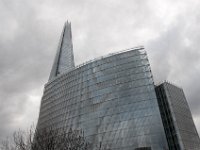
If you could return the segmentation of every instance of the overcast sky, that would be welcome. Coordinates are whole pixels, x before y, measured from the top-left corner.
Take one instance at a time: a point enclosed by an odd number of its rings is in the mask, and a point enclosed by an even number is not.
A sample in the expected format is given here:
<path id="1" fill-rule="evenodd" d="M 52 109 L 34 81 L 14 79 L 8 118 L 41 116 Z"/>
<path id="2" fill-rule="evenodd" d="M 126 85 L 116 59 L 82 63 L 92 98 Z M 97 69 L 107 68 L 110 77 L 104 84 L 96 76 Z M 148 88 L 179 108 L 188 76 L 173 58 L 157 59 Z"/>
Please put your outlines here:
<path id="1" fill-rule="evenodd" d="M 199 97 L 200 91 L 200 83 L 199 79 L 200 75 L 200 0 L 97 0 L 35 0 L 0 0 L 0 139 L 12 135 L 12 132 L 20 128 L 25 129 L 29 128 L 32 123 L 36 124 L 39 112 L 39 107 L 44 85 L 48 79 L 55 54 L 58 42 L 64 23 L 68 18 L 72 23 L 72 29 L 75 58 L 76 64 L 113 52 L 141 45 L 145 47 L 148 54 L 155 81 L 157 83 L 166 79 L 182 87 L 186 95 L 189 104 L 199 133 L 200 133 L 200 101 Z"/>

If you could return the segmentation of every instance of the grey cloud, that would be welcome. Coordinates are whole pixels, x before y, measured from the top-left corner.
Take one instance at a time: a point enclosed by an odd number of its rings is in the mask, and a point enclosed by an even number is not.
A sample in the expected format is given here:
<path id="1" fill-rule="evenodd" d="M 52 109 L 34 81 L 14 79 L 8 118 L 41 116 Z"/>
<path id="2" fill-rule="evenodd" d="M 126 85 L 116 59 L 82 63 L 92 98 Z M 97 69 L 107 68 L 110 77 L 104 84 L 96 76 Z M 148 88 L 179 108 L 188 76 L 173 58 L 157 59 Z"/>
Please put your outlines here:
<path id="1" fill-rule="evenodd" d="M 200 37 L 199 30 L 199 2 L 194 0 L 196 3 L 193 4 L 186 1 L 181 1 L 181 4 L 170 1 L 163 1 L 163 5 L 157 0 L 153 1 L 139 0 L 134 1 L 130 0 L 123 1 L 121 0 L 105 0 L 99 1 L 87 0 L 83 1 L 73 0 L 60 0 L 56 1 L 50 0 L 39 1 L 39 0 L 32 1 L 20 0 L 16 1 L 8 0 L 1 0 L 0 5 L 1 12 L 0 15 L 1 22 L 0 27 L 0 77 L 1 81 L 0 86 L 0 138 L 4 137 L 19 127 L 24 128 L 30 124 L 37 121 L 40 98 L 42 95 L 42 87 L 47 81 L 64 21 L 68 19 L 72 22 L 72 27 L 76 65 L 84 61 L 115 51 L 141 45 L 146 46 L 156 83 L 161 80 L 168 79 L 183 87 L 194 115 L 200 118 L 198 94 L 200 87 L 197 83 L 200 72 L 199 65 L 200 52 L 197 50 L 200 46 L 198 41 Z M 166 8 L 175 12 L 170 12 L 168 17 L 167 13 L 159 9 L 160 5 L 166 7 L 165 3 L 174 7 Z M 34 103 L 30 100 L 30 96 L 35 96 L 35 106 L 29 106 Z M 162 14 L 158 14 L 158 10 L 166 14 L 162 16 Z M 27 107 L 30 107 L 31 111 L 27 113 Z M 200 132 L 200 123 L 198 127 Z M 175 9 L 179 7 L 183 9 Z M 15 120 L 21 117 L 22 119 Z"/>
<path id="2" fill-rule="evenodd" d="M 0 137 L 4 137 L 8 134 L 19 128 L 23 128 L 26 127 L 23 123 L 30 118 L 25 118 L 21 122 L 21 127 L 20 127 L 19 122 L 17 119 L 23 116 L 28 103 L 29 103 L 28 94 L 34 89 L 40 88 L 41 84 L 45 84 L 46 78 L 45 78 L 48 74 L 50 63 L 49 65 L 48 56 L 49 56 L 47 52 L 52 49 L 49 45 L 48 41 L 44 41 L 49 37 L 42 29 L 38 23 L 35 17 L 35 12 L 31 5 L 25 3 L 21 4 L 13 3 L 6 3 L 9 1 L 2 1 L 5 3 L 1 3 L 4 7 L 5 16 L 0 16 L 7 25 L 6 32 L 2 32 L 5 34 L 1 34 L 0 49 L 0 57 L 1 55 L 0 64 L 1 69 L 0 72 L 0 77 L 1 81 L 0 88 L 0 99 L 1 103 L 0 108 Z M 15 30 L 10 30 L 12 22 L 16 23 Z M 39 108 L 35 108 L 37 113 Z M 8 13 L 11 17 L 5 15 Z M 2 23 L 5 27 L 6 24 Z M 19 12 L 21 8 L 22 12 Z M 33 114 L 36 116 L 39 114 Z"/>
<path id="3" fill-rule="evenodd" d="M 200 115 L 199 106 L 200 108 L 199 95 L 200 87 L 198 83 L 200 72 L 199 66 L 200 64 L 200 53 L 198 50 L 200 46 L 198 40 L 200 36 L 199 32 L 200 28 L 199 25 L 198 16 L 190 15 L 194 13 L 195 9 L 188 13 L 187 17 L 183 16 L 178 16 L 176 21 L 173 26 L 172 26 L 166 31 L 161 33 L 159 37 L 148 42 L 147 45 L 150 57 L 150 60 L 155 79 L 158 84 L 161 81 L 166 79 L 182 87 L 183 88 L 189 104 L 193 115 L 199 119 Z M 198 131 L 200 131 L 200 124 L 197 124 Z"/>

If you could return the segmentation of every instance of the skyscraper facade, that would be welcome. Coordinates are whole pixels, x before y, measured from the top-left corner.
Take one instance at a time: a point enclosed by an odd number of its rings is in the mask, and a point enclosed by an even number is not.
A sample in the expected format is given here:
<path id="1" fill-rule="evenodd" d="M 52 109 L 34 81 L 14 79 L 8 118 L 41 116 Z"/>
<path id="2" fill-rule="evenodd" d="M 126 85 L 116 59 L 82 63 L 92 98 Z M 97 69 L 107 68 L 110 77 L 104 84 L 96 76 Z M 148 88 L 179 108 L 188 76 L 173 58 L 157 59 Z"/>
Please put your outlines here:
<path id="1" fill-rule="evenodd" d="M 183 91 L 182 89 L 168 82 L 165 82 L 155 87 L 158 100 L 160 110 L 164 126 L 167 139 L 169 147 L 170 150 L 200 150 L 200 142 L 198 134 L 195 126 L 193 120 L 188 104 Z"/>
<path id="2" fill-rule="evenodd" d="M 163 121 L 159 106 L 161 106 L 156 96 L 155 87 L 147 55 L 143 47 L 138 47 L 129 49 L 116 53 L 111 54 L 89 61 L 78 66 L 75 67 L 72 40 L 71 25 L 68 21 L 64 26 L 64 27 L 50 75 L 49 80 L 46 84 L 41 102 L 40 112 L 37 126 L 39 129 L 46 128 L 61 129 L 64 127 L 68 129 L 79 129 L 84 131 L 84 135 L 86 139 L 91 145 L 93 149 L 101 143 L 101 146 L 106 149 L 117 150 L 167 150 L 168 146 L 165 129 L 163 125 Z"/>

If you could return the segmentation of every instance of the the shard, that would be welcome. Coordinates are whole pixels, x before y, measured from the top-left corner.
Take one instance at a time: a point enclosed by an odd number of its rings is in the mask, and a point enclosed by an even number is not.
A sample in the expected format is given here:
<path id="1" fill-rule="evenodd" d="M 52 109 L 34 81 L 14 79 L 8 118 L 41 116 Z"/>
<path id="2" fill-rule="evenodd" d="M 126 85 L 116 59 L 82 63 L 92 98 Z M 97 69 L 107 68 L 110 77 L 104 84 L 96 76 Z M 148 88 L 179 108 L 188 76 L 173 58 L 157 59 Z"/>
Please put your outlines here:
<path id="1" fill-rule="evenodd" d="M 62 74 L 70 70 L 75 67 L 73 51 L 72 37 L 71 28 L 71 23 L 70 23 L 67 21 L 64 26 L 60 39 L 56 55 L 52 68 L 50 75 L 49 80 L 51 80 L 60 74 Z"/>

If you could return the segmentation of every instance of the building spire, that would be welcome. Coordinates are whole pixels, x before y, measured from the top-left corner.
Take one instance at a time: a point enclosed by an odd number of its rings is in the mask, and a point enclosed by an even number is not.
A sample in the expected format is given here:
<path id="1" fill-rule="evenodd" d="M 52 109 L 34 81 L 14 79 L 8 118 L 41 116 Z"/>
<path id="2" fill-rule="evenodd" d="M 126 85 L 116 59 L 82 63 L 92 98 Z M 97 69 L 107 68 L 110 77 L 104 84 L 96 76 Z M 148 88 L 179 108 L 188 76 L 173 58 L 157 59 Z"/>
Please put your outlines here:
<path id="1" fill-rule="evenodd" d="M 75 67 L 74 58 L 73 49 L 72 38 L 71 27 L 71 23 L 67 21 L 68 22 L 65 22 L 62 34 L 61 35 L 57 51 L 52 68 L 50 75 L 49 80 L 51 80 L 57 76 L 58 75 L 67 72 L 69 70 L 70 70 Z"/>

